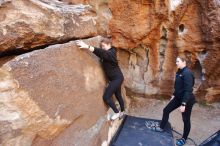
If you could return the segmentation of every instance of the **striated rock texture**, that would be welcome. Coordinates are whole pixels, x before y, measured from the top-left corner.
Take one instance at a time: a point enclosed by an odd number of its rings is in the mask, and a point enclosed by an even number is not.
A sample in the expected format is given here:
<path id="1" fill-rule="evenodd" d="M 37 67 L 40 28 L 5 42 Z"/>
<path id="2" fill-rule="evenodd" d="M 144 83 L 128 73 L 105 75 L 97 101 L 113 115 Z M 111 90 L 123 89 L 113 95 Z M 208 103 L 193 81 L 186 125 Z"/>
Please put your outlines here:
<path id="1" fill-rule="evenodd" d="M 67 5 L 61 2 L 53 0 L 52 1 L 48 0 L 7 0 L 0 2 L 0 54 L 1 56 L 5 54 L 20 52 L 25 50 L 29 50 L 47 46 L 51 44 L 62 42 L 66 42 L 72 39 L 81 38 L 86 38 L 90 37 L 97 36 L 98 28 L 95 23 L 96 21 L 95 15 L 96 16 L 89 5 Z"/>
<path id="2" fill-rule="evenodd" d="M 175 66 L 175 60 L 178 55 L 183 54 L 188 58 L 188 65 L 192 70 L 196 78 L 196 85 L 194 90 L 198 100 L 214 101 L 218 101 L 220 96 L 220 69 L 219 71 L 220 63 L 220 40 L 220 29 L 220 2 L 217 0 L 162 0 L 157 0 L 153 1 L 149 0 L 144 1 L 142 0 L 125 0 L 117 1 L 109 0 L 109 6 L 112 12 L 112 18 L 109 24 L 109 27 L 112 35 L 114 46 L 121 48 L 119 54 L 124 73 L 126 74 L 126 87 L 130 94 L 140 94 L 147 97 L 157 96 L 169 96 L 173 91 L 173 82 L 176 69 Z"/>
<path id="3" fill-rule="evenodd" d="M 200 91 L 201 96 L 205 95 L 205 99 L 208 101 L 220 100 L 220 67 L 220 52 L 219 54 L 220 48 L 220 0 L 206 1 L 199 0 L 199 3 L 201 6 L 199 10 L 201 21 L 202 38 L 205 47 L 203 48 L 202 52 L 198 53 L 197 56 L 197 63 L 200 63 L 202 76 L 204 79 L 198 91 Z"/>
<path id="4" fill-rule="evenodd" d="M 48 139 L 53 138 L 56 136 L 72 122 L 70 120 L 62 119 L 58 116 L 54 118 L 50 118 L 37 104 L 37 103 L 33 101 L 27 91 L 24 90 L 19 87 L 19 83 L 15 80 L 13 78 L 10 73 L 10 68 L 5 66 L 0 69 L 0 74 L 1 78 L 0 83 L 1 99 L 0 100 L 1 105 L 0 124 L 1 125 L 0 132 L 0 140 L 2 146 L 11 146 L 16 145 L 27 146 L 31 144 L 36 135 L 40 136 L 40 137 Z"/>
<path id="5" fill-rule="evenodd" d="M 2 146 L 13 146 L 17 145 L 22 146 L 58 146 L 62 145 L 69 146 L 74 145 L 79 146 L 86 145 L 95 146 L 109 143 L 114 127 L 109 130 L 111 123 L 107 121 L 107 109 L 102 99 L 104 88 L 106 83 L 105 78 L 97 57 L 93 54 L 85 50 L 80 50 L 75 44 L 75 42 L 69 42 L 69 43 L 51 46 L 44 49 L 35 51 L 18 56 L 10 60 L 4 61 L 0 70 L 0 112 L 1 110 L 0 119 L 0 140 Z M 89 44 L 96 46 L 100 39 L 100 37 L 87 40 Z"/>
<path id="6" fill-rule="evenodd" d="M 107 36 L 111 36 L 110 32 L 109 31 L 109 22 L 112 16 L 112 14 L 108 5 L 108 0 L 60 0 L 67 4 L 72 5 L 80 4 L 89 5 L 91 6 L 93 11 L 96 15 L 96 17 L 94 17 L 96 20 L 96 25 L 98 32 L 99 35 Z"/>
<path id="7" fill-rule="evenodd" d="M 119 61 L 125 76 L 125 86 L 128 95 L 138 94 L 144 97 L 169 97 L 173 91 L 173 83 L 176 71 L 175 60 L 178 55 L 183 54 L 188 58 L 188 65 L 192 70 L 196 78 L 195 92 L 197 99 L 211 102 L 220 100 L 220 19 L 220 0 L 91 0 L 0 0 L 0 98 L 0 146 L 59 146 L 63 145 L 68 146 L 74 145 L 79 146 L 107 146 L 120 121 L 108 122 L 109 112 L 102 100 L 102 96 L 106 83 L 101 67 L 97 58 L 90 52 L 76 48 L 74 40 L 85 39 L 89 44 L 97 46 L 100 39 L 99 35 L 112 36 L 113 44 L 118 50 Z"/>

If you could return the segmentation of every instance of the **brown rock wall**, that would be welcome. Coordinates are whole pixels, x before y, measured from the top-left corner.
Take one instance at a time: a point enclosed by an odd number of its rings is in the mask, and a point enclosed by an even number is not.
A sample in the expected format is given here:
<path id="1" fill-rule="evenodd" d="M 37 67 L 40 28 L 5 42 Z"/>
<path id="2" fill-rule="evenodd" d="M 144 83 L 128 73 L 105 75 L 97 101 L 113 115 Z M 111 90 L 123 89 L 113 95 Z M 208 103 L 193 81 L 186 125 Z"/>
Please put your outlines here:
<path id="1" fill-rule="evenodd" d="M 1 95 L 1 106 L 0 125 L 4 125 L 0 127 L 0 134 L 2 145 L 26 145 L 24 146 L 33 145 L 50 146 L 67 145 L 100 145 L 103 143 L 109 143 L 112 134 L 108 135 L 111 125 L 117 123 L 111 123 L 106 120 L 109 114 L 103 101 L 102 97 L 106 83 L 103 72 L 97 57 L 93 54 L 85 50 L 80 50 L 73 41 L 68 43 L 51 46 L 41 50 L 38 50 L 17 56 L 11 60 L 3 61 L 1 69 L 0 87 Z M 88 43 L 94 46 L 100 41 L 100 37 L 88 39 Z"/>
<path id="2" fill-rule="evenodd" d="M 138 0 L 128 1 L 130 0 L 114 1 L 109 0 L 109 6 L 112 12 L 112 18 L 109 24 L 115 46 L 121 48 L 119 55 L 121 57 L 123 69 L 126 75 L 126 85 L 127 89 L 135 94 L 137 93 L 146 96 L 168 96 L 172 94 L 174 77 L 176 69 L 175 64 L 175 59 L 178 55 L 183 54 L 188 58 L 188 65 L 192 70 L 196 78 L 195 94 L 199 100 L 215 101 L 219 99 L 219 69 L 218 71 L 219 63 L 219 2 L 215 1 L 201 1 L 179 0 L 171 1 L 167 0 L 145 1 Z M 125 58 L 122 57 L 126 54 Z"/>

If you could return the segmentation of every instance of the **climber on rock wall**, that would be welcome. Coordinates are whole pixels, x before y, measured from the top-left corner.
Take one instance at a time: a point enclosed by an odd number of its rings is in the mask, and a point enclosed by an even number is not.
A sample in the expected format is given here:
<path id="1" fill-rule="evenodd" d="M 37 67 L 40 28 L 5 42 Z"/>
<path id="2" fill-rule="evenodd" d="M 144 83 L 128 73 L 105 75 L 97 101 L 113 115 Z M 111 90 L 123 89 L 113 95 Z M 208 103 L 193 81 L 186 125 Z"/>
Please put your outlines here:
<path id="1" fill-rule="evenodd" d="M 109 81 L 109 83 L 105 90 L 103 97 L 104 102 L 114 111 L 114 113 L 111 117 L 111 120 L 114 120 L 124 115 L 124 102 L 121 93 L 121 86 L 124 79 L 123 75 L 120 68 L 119 67 L 117 58 L 116 53 L 116 49 L 112 47 L 112 44 L 111 39 L 107 38 L 103 38 L 100 43 L 100 47 L 102 48 L 98 48 L 88 45 L 82 41 L 80 40 L 76 42 L 77 46 L 81 47 L 79 48 L 87 49 L 92 52 L 97 56 L 99 57 L 102 63 L 103 68 L 106 75 Z M 115 94 L 115 96 L 117 99 L 120 105 L 121 110 L 120 113 L 116 106 L 112 99 L 112 95 Z"/>
<path id="2" fill-rule="evenodd" d="M 169 114 L 174 110 L 179 107 L 179 109 L 182 114 L 182 118 L 184 123 L 184 127 L 183 134 L 182 138 L 178 139 L 176 143 L 177 146 L 181 146 L 185 144 L 191 128 L 191 124 L 190 120 L 192 108 L 195 103 L 195 96 L 193 95 L 194 77 L 190 70 L 187 68 L 186 63 L 186 58 L 182 56 L 180 58 L 180 56 L 176 58 L 176 63 L 178 70 L 176 73 L 176 76 L 174 88 L 174 92 L 169 103 L 168 104 L 163 110 L 163 115 L 162 120 L 159 126 L 153 127 L 152 128 L 153 131 L 159 132 L 163 132 L 164 128 L 167 123 L 169 118 Z"/>

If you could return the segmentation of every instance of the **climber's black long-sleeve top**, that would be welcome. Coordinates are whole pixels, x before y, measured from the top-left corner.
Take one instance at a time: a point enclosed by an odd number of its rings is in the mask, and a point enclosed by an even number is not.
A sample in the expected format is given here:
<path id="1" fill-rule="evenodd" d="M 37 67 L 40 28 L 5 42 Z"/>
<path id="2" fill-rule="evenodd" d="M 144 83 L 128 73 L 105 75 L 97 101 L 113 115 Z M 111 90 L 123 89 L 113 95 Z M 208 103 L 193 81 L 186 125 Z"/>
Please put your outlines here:
<path id="1" fill-rule="evenodd" d="M 116 55 L 116 51 L 115 48 L 112 48 L 108 50 L 106 50 L 98 48 L 94 48 L 94 49 L 93 53 L 100 58 L 103 66 L 104 71 L 106 75 L 110 81 L 115 79 L 118 78 L 123 78 L 123 75 L 119 67 L 118 62 Z"/>
<path id="2" fill-rule="evenodd" d="M 116 51 L 114 48 L 108 49 L 110 50 L 105 50 L 98 48 L 94 48 L 94 49 L 93 53 L 100 58 L 103 66 L 104 71 L 110 82 L 109 83 L 105 90 L 103 97 L 103 99 L 108 106 L 112 108 L 112 109 L 115 113 L 119 113 L 119 111 L 111 98 L 113 94 L 114 94 L 120 105 L 120 106 L 122 113 L 125 109 L 124 106 L 124 102 L 121 93 L 121 85 L 124 79 L 123 75 L 119 67 L 116 55 Z"/>
<path id="3" fill-rule="evenodd" d="M 190 70 L 186 67 L 182 68 L 184 69 L 180 69 L 176 72 L 176 76 L 174 88 L 175 90 L 173 95 L 177 98 L 180 99 L 182 103 L 187 103 L 190 99 L 190 101 L 195 102 L 195 98 L 193 94 L 194 78 L 194 77 Z"/>

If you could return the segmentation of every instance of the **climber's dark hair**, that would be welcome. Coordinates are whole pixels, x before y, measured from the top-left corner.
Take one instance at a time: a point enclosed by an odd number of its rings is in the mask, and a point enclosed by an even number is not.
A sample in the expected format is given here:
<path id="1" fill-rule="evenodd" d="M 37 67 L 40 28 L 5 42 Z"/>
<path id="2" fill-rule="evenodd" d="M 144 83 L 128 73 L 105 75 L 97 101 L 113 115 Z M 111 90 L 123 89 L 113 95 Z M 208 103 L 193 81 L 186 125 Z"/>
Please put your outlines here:
<path id="1" fill-rule="evenodd" d="M 103 43 L 112 45 L 112 41 L 110 37 L 103 37 L 100 42 L 101 45 Z"/>

